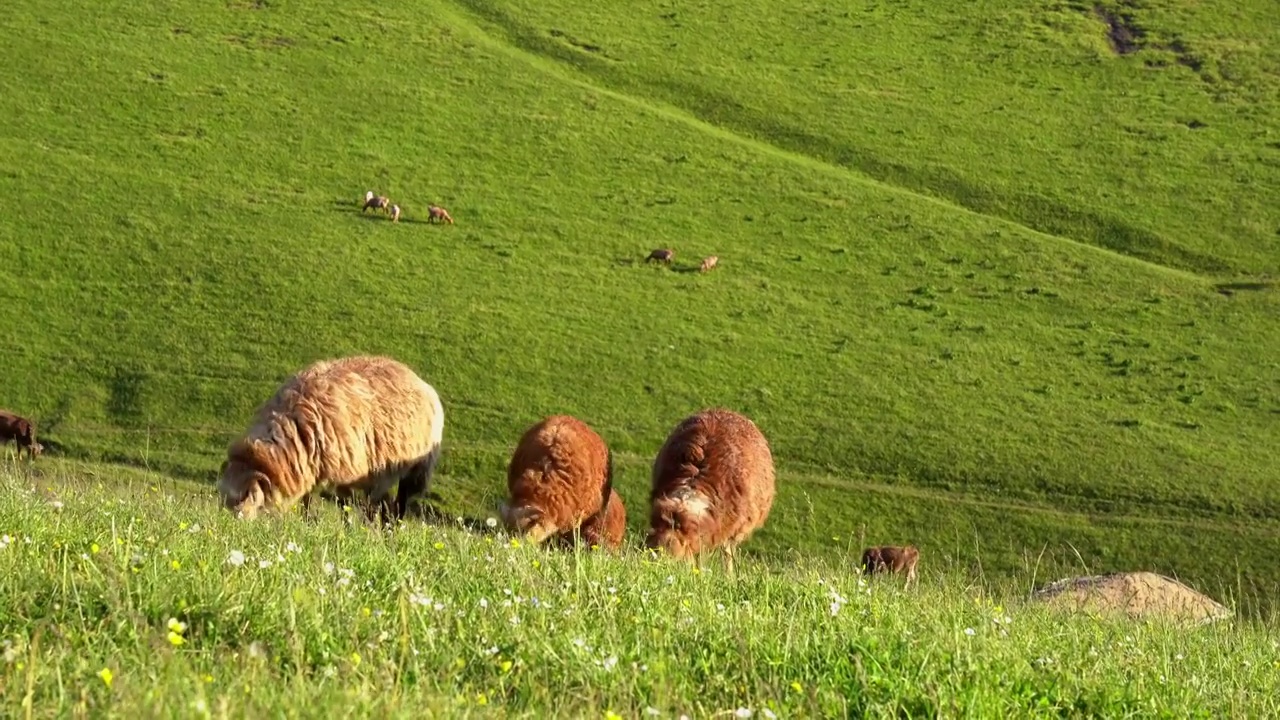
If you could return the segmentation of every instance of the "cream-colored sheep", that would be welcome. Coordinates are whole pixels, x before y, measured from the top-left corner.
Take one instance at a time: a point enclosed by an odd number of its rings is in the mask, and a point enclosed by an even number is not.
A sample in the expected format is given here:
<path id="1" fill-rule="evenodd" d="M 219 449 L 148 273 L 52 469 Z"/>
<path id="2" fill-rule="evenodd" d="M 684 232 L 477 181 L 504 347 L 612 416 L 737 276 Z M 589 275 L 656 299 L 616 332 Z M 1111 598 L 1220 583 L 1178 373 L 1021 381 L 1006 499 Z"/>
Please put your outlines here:
<path id="1" fill-rule="evenodd" d="M 230 444 L 217 487 L 226 507 L 244 517 L 253 517 L 265 508 L 285 509 L 300 500 L 306 501 L 314 489 L 333 488 L 341 499 L 349 499 L 352 490 L 363 490 L 380 503 L 384 520 L 391 512 L 401 519 L 411 499 L 426 492 L 440 455 L 445 414 L 436 391 L 402 363 L 386 357 L 360 356 L 316 362 L 286 381 L 258 412 L 244 436 Z M 400 483 L 394 504 L 387 500 L 392 486 Z"/>

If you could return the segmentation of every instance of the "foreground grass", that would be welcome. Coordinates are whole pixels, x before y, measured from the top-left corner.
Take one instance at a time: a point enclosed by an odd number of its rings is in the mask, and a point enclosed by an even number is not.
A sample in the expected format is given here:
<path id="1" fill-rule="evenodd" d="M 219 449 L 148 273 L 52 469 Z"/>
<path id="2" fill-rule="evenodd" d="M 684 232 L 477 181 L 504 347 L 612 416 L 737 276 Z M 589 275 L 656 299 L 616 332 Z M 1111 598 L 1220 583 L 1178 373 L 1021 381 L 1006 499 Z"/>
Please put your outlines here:
<path id="1" fill-rule="evenodd" d="M 946 573 L 926 572 L 918 590 L 904 592 L 891 582 L 861 583 L 851 561 L 772 564 L 748 560 L 731 579 L 713 561 L 703 572 L 629 548 L 622 554 L 544 552 L 502 536 L 409 522 L 393 534 L 343 525 L 334 513 L 308 524 L 293 516 L 259 523 L 235 522 L 205 495 L 182 492 L 162 477 L 63 477 L 50 483 L 10 472 L 0 475 L 0 704 L 15 710 L 27 703 L 37 718 L 88 710 L 96 716 L 341 716 L 706 717 L 751 710 L 755 717 L 924 716 L 1020 717 L 1071 714 L 1213 716 L 1268 716 L 1280 711 L 1280 638 L 1273 625 L 1241 622 L 1194 628 L 1053 615 L 1021 604 L 1019 594 Z"/>
<path id="2" fill-rule="evenodd" d="M 486 507 L 519 432 L 546 413 L 573 412 L 596 427 L 616 451 L 628 500 L 642 496 L 647 466 L 671 426 L 699 407 L 721 403 L 751 415 L 771 440 L 783 480 L 778 519 L 759 539 L 762 552 L 842 555 L 852 534 L 887 542 L 911 541 L 1013 578 L 1039 556 L 1096 570 L 1153 568 L 1253 598 L 1264 613 L 1280 584 L 1280 414 L 1280 296 L 1267 286 L 1276 266 L 1275 47 L 1271 4 L 1141 11 L 1153 43 L 1178 36 L 1222 82 L 1211 84 L 1182 64 L 1107 55 L 1104 26 L 1087 5 L 996 2 L 955 10 L 924 2 L 887 6 L 799 3 L 785 25 L 760 34 L 773 6 L 741 0 L 724 9 L 635 10 L 630 5 L 418 0 L 376 9 L 344 2 L 172 2 L 163 9 L 115 0 L 72 9 L 16 0 L 1 19 L 11 61 L 0 68 L 0 291 L 8 308 L 0 406 L 34 416 L 53 456 L 137 464 L 208 480 L 253 410 L 287 374 L 315 359 L 357 352 L 385 352 L 409 363 L 439 390 L 448 413 L 441 488 L 451 509 L 470 515 Z M 401 224 L 358 214 L 355 202 L 369 188 L 388 193 L 407 209 Z M 437 228 L 421 222 L 428 201 L 449 206 L 459 224 Z M 662 244 L 679 252 L 671 270 L 639 262 Z M 705 253 L 721 256 L 720 270 L 705 276 L 689 271 Z"/>

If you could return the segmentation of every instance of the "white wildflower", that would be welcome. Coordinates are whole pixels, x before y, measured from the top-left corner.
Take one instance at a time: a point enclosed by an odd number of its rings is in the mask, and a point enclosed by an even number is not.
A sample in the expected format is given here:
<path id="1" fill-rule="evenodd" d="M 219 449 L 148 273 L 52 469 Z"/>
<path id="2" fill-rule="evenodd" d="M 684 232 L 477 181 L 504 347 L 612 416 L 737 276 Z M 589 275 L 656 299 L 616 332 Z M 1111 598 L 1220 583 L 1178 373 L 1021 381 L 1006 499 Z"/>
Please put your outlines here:
<path id="1" fill-rule="evenodd" d="M 300 548 L 295 542 L 291 541 L 286 544 L 285 549 L 286 552 L 295 553 L 300 553 Z"/>
<path id="2" fill-rule="evenodd" d="M 260 569 L 264 569 L 270 567 L 272 563 L 269 559 L 265 559 L 260 560 L 258 565 Z"/>
<path id="3" fill-rule="evenodd" d="M 604 670 L 608 672 L 613 670 L 618 661 L 617 655 L 611 655 L 603 660 L 601 664 Z"/>
<path id="4" fill-rule="evenodd" d="M 479 607 L 485 609 L 489 606 L 489 601 L 485 598 L 481 598 L 479 601 Z"/>
<path id="5" fill-rule="evenodd" d="M 495 517 L 490 517 L 486 519 L 486 523 L 487 527 L 491 528 L 495 528 L 497 525 L 497 521 Z"/>
<path id="6" fill-rule="evenodd" d="M 64 502 L 57 500 L 53 500 L 50 504 L 53 509 L 60 512 L 64 507 Z"/>
<path id="7" fill-rule="evenodd" d="M 644 711 L 646 715 L 656 717 L 660 715 L 661 711 L 654 707 L 646 707 Z"/>
<path id="8" fill-rule="evenodd" d="M 969 636 L 973 636 L 975 635 L 975 631 L 972 627 L 969 627 L 965 628 L 964 633 Z"/>
<path id="9" fill-rule="evenodd" d="M 323 572 L 327 575 L 332 575 L 335 570 L 335 565 L 331 562 L 325 562 L 323 566 Z"/>
<path id="10" fill-rule="evenodd" d="M 748 708 L 743 707 L 738 709 L 734 712 L 734 716 L 744 720 L 753 716 L 753 711 Z"/>

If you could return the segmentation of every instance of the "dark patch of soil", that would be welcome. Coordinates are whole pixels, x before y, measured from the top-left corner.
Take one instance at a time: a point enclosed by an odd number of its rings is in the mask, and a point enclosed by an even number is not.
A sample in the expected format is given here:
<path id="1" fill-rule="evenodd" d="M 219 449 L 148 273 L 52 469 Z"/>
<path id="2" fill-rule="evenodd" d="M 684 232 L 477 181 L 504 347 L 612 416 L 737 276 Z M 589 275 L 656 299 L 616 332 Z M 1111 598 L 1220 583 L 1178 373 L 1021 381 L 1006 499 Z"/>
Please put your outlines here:
<path id="1" fill-rule="evenodd" d="M 1181 39 L 1176 39 L 1168 45 L 1168 49 L 1176 54 L 1178 63 L 1183 65 L 1198 73 L 1203 69 L 1203 61 L 1191 52 L 1191 51 Z"/>
<path id="2" fill-rule="evenodd" d="M 1193 119 L 1184 123 L 1188 128 L 1193 129 L 1199 129 L 1207 127 L 1207 124 L 1197 119 Z"/>
<path id="3" fill-rule="evenodd" d="M 1122 12 L 1114 12 L 1098 4 L 1094 9 L 1094 14 L 1108 26 L 1108 39 L 1113 52 L 1119 55 L 1128 55 L 1140 49 L 1139 40 L 1145 35 L 1145 31 L 1137 25 L 1132 15 Z"/>
<path id="4" fill-rule="evenodd" d="M 1239 291 L 1264 291 L 1271 288 L 1271 284 L 1264 282 L 1235 282 L 1231 283 L 1222 283 L 1215 285 L 1215 290 L 1220 293 L 1228 297 L 1233 295 Z"/>
<path id="5" fill-rule="evenodd" d="M 558 38 L 575 47 L 588 52 L 600 54 L 603 53 L 603 47 L 579 40 L 558 29 L 549 29 L 548 34 L 552 37 Z"/>

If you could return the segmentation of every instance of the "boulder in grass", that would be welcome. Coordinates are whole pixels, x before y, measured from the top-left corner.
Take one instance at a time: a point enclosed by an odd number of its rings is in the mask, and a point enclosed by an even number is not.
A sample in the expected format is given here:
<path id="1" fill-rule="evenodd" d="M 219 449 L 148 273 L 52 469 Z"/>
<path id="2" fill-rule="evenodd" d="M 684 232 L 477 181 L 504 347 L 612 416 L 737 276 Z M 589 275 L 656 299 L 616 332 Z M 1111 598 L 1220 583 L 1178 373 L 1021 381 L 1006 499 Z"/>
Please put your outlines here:
<path id="1" fill-rule="evenodd" d="M 1122 572 L 1110 574 L 1063 579 L 1049 584 L 1032 593 L 1032 600 L 1062 610 L 1103 614 L 1122 613 L 1134 618 L 1156 617 L 1197 622 L 1210 622 L 1232 616 L 1233 612 L 1216 601 L 1178 581 L 1150 572 Z"/>

